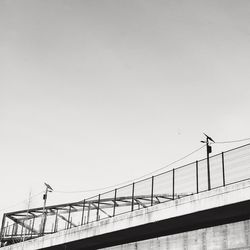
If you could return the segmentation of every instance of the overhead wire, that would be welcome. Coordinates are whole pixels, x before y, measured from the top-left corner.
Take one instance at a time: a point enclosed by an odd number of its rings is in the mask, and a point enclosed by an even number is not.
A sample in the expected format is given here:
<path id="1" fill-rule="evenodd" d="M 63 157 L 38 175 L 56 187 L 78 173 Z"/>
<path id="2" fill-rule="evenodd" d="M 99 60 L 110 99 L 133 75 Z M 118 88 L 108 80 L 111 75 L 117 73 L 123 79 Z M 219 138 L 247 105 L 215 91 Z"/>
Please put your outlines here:
<path id="1" fill-rule="evenodd" d="M 127 180 L 127 181 L 112 185 L 100 188 L 92 189 L 80 190 L 74 191 L 70 191 L 54 190 L 54 192 L 59 193 L 82 193 L 100 191 L 105 190 L 111 188 L 117 187 L 123 185 L 136 181 L 137 181 L 150 175 L 154 174 L 171 166 L 176 163 L 181 161 L 205 147 L 205 145 L 204 145 L 196 149 L 190 153 L 166 165 L 165 166 L 148 173 L 144 175 L 133 179 Z"/>
<path id="2" fill-rule="evenodd" d="M 190 153 L 166 165 L 162 167 L 148 173 L 139 177 L 132 179 L 116 184 L 100 188 L 92 189 L 80 190 L 72 191 L 54 190 L 54 192 L 59 193 L 82 193 L 100 191 L 105 190 L 107 189 L 116 187 L 140 180 L 140 179 L 145 178 L 150 175 L 152 175 L 173 165 L 185 159 L 205 147 L 205 145 L 202 146 L 196 149 Z M 216 141 L 212 144 L 224 144 L 241 142 L 250 140 L 250 138 L 245 138 L 243 139 L 227 141 Z M 21 201 L 7 207 L 0 209 L 0 213 L 1 212 L 7 209 L 15 207 L 23 203 L 27 202 L 28 199 L 25 199 Z M 35 194 L 30 197 L 30 198 L 34 198 L 44 192 L 42 191 L 40 192 Z"/>
<path id="3" fill-rule="evenodd" d="M 100 188 L 92 189 L 80 190 L 72 191 L 54 190 L 54 192 L 59 193 L 82 193 L 100 191 L 105 190 L 107 189 L 116 187 L 140 180 L 140 179 L 145 178 L 150 175 L 152 175 L 173 165 L 176 163 L 180 162 L 180 161 L 185 159 L 193 154 L 197 152 L 206 146 L 207 145 L 203 145 L 203 146 L 198 148 L 190 153 L 166 165 L 160 168 L 150 172 L 146 174 L 136 178 L 132 179 L 116 184 Z M 214 144 L 224 144 L 241 142 L 250 140 L 250 138 L 245 138 L 243 139 L 227 141 L 216 141 L 212 143 Z M 0 213 L 1 212 L 7 209 L 15 207 L 23 203 L 27 202 L 28 199 L 25 199 L 21 201 L 7 207 L 0 209 Z M 34 198 L 44 192 L 42 191 L 38 193 L 31 196 L 30 198 Z"/>
<path id="4" fill-rule="evenodd" d="M 215 141 L 214 143 L 216 144 L 220 144 L 233 143 L 239 142 L 246 141 L 250 140 L 250 138 L 247 138 L 243 139 L 229 141 L 218 141 L 220 142 Z"/>
<path id="5" fill-rule="evenodd" d="M 172 162 L 165 166 L 155 170 L 137 178 L 132 179 L 116 184 L 105 187 L 93 189 L 79 190 L 74 191 L 70 191 L 54 190 L 55 192 L 60 193 L 82 193 L 100 191 L 105 190 L 107 189 L 116 187 L 130 183 L 134 181 L 137 181 L 148 176 L 156 173 L 160 171 L 165 169 L 165 168 L 169 167 L 178 162 L 185 159 L 186 158 L 202 149 L 203 148 L 206 146 L 204 144 L 203 146 L 182 157 L 177 160 Z M 246 138 L 244 139 L 228 141 L 221 141 L 217 142 L 217 141 L 212 144 L 216 144 L 233 143 L 240 142 L 250 140 L 250 138 Z"/>

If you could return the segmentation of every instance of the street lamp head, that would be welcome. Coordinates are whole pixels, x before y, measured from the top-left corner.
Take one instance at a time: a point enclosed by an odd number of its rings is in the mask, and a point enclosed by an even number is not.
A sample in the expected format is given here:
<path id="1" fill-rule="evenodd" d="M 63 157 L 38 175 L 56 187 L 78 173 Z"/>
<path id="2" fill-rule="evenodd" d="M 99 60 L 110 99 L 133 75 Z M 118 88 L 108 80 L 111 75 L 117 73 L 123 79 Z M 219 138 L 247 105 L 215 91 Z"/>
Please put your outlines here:
<path id="1" fill-rule="evenodd" d="M 44 183 L 49 192 L 52 192 L 53 190 L 53 189 L 49 184 L 45 183 Z"/>
<path id="2" fill-rule="evenodd" d="M 215 141 L 210 137 L 204 133 L 203 133 L 206 137 L 207 139 L 215 143 Z"/>

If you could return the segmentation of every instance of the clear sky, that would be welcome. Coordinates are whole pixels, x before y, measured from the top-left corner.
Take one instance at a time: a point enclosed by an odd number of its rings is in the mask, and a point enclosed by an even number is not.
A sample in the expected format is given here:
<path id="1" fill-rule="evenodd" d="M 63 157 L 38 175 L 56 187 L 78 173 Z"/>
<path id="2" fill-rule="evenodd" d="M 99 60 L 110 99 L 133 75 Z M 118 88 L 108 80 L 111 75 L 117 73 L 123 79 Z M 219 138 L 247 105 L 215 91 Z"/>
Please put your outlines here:
<path id="1" fill-rule="evenodd" d="M 119 0 L 0 0 L 0 167 L 1 171 L 0 188 L 0 213 L 24 208 L 28 204 L 20 201 L 27 199 L 30 191 L 34 195 L 44 190 L 43 181 L 48 182 L 55 190 L 69 191 L 101 188 L 135 178 L 162 167 L 200 147 L 203 138 L 202 131 L 208 134 L 216 141 L 225 141 L 250 137 L 250 4 L 249 0 Z M 68 194 L 54 192 L 49 195 L 49 203 L 79 201 L 90 193 L 74 193 Z M 214 153 L 243 144 L 217 144 L 213 146 Z M 205 157 L 205 150 L 202 150 L 175 166 Z M 32 198 L 31 206 L 42 206 L 42 195 Z"/>

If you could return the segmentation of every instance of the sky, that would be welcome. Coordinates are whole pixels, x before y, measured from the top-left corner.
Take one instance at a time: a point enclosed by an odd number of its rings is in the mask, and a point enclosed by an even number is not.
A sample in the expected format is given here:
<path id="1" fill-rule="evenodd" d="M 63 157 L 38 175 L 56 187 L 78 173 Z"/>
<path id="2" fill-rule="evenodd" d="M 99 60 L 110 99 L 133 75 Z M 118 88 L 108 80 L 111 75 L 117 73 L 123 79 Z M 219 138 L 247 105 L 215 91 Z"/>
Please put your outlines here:
<path id="1" fill-rule="evenodd" d="M 250 100 L 250 1 L 246 0 L 128 0 L 124 1 L 118 0 L 1 0 L 0 5 L 0 165 L 1 172 L 0 187 L 0 214 L 30 207 L 43 206 L 42 193 L 45 189 L 44 182 L 50 183 L 54 190 L 48 197 L 48 204 L 53 204 L 77 201 L 101 192 L 77 192 L 80 191 L 97 189 L 125 182 L 159 169 L 201 147 L 200 140 L 204 140 L 203 131 L 217 141 L 228 141 L 249 138 L 250 118 L 249 114 Z M 244 141 L 239 143 L 213 144 L 213 154 L 247 143 Z M 204 148 L 167 170 L 207 156 Z"/>

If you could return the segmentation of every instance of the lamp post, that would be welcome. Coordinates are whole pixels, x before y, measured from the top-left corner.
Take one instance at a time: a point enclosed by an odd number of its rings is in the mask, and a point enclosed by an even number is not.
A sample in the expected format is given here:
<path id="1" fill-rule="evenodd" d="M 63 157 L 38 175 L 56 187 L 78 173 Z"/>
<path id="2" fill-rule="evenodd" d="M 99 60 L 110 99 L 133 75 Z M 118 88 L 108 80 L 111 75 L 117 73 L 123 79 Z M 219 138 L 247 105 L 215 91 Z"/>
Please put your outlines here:
<path id="1" fill-rule="evenodd" d="M 214 142 L 215 144 L 215 141 L 210 137 L 204 133 L 204 134 L 206 138 L 206 140 L 205 141 L 201 141 L 202 143 L 206 143 L 206 147 L 207 159 L 206 157 L 207 161 L 207 167 L 208 183 L 208 190 L 211 190 L 211 186 L 210 173 L 210 164 L 209 155 L 212 151 L 212 147 L 209 145 L 210 141 Z"/>
<path id="2" fill-rule="evenodd" d="M 46 215 L 47 213 L 46 208 L 47 196 L 48 192 L 52 192 L 53 190 L 51 186 L 49 184 L 45 183 L 44 183 L 46 187 L 45 192 L 43 195 L 44 204 L 43 205 L 42 220 L 41 231 L 41 235 L 44 235 L 46 220 Z"/>

